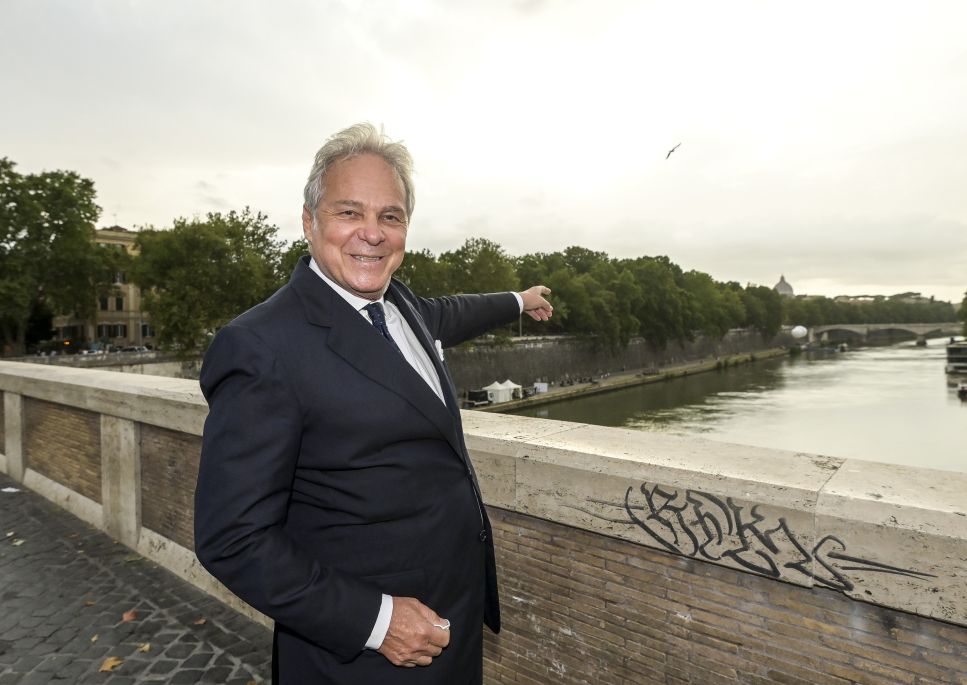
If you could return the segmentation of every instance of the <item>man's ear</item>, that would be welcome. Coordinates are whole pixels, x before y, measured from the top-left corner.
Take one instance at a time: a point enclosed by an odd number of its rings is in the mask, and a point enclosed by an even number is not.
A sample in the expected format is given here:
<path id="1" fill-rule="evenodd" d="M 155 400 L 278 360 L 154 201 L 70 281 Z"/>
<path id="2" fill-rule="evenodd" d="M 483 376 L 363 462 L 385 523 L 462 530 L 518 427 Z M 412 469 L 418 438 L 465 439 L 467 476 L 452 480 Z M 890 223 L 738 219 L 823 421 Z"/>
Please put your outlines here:
<path id="1" fill-rule="evenodd" d="M 307 242 L 311 243 L 312 235 L 312 215 L 307 206 L 303 205 L 302 220 L 304 236 Z"/>

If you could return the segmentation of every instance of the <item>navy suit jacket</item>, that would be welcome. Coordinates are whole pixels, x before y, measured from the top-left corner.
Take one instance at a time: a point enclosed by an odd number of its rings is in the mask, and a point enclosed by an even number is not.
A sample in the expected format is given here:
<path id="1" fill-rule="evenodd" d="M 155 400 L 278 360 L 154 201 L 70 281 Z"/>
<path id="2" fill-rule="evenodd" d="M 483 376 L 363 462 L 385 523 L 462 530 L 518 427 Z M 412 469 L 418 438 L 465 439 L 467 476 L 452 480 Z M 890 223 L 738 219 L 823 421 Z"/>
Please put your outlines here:
<path id="1" fill-rule="evenodd" d="M 275 650 L 276 683 L 456 683 L 479 682 L 481 623 L 499 631 L 499 609 L 491 530 L 465 444 L 453 382 L 433 343 L 450 347 L 519 316 L 518 300 L 510 293 L 422 299 L 394 280 L 385 296 L 394 302 L 433 360 L 446 398 L 445 404 L 387 340 L 308 267 L 308 258 L 302 258 L 287 286 L 219 331 L 205 356 L 200 383 L 209 405 L 195 500 L 195 546 L 201 564 L 240 598 L 276 621 Z M 378 613 L 382 594 L 415 597 L 452 622 L 450 646 L 427 668 L 397 668 L 376 652 L 363 649 Z"/>

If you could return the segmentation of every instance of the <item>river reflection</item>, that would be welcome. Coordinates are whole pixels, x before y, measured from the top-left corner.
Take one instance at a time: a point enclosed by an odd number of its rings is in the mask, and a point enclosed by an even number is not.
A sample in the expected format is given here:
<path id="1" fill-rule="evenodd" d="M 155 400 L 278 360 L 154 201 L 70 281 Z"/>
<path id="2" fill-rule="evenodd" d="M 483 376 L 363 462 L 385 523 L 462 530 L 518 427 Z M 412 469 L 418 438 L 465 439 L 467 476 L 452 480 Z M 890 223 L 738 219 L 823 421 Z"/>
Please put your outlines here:
<path id="1" fill-rule="evenodd" d="M 930 340 L 927 347 L 916 347 L 912 342 L 886 347 L 863 348 L 829 355 L 772 360 L 543 406 L 514 413 L 530 416 L 705 437 L 723 441 L 837 456 L 967 472 L 967 402 L 959 401 L 944 372 L 945 339 Z"/>

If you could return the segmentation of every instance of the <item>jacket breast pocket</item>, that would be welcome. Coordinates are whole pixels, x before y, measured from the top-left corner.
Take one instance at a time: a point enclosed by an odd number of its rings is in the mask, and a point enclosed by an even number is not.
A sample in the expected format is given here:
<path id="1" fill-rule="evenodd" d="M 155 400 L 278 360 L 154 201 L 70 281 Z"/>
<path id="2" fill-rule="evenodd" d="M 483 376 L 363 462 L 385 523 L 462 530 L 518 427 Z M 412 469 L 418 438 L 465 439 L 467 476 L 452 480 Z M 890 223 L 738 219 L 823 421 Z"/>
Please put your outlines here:
<path id="1" fill-rule="evenodd" d="M 363 577 L 366 581 L 376 586 L 383 593 L 391 596 L 420 598 L 424 594 L 426 582 L 424 570 L 419 569 Z"/>

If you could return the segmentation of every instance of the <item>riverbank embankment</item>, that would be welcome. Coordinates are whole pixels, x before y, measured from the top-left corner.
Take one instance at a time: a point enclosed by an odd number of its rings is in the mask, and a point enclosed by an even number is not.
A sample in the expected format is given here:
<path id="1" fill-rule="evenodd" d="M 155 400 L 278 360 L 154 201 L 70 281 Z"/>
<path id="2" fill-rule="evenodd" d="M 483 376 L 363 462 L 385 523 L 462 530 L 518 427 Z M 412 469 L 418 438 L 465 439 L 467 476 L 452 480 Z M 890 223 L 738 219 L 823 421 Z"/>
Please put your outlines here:
<path id="1" fill-rule="evenodd" d="M 675 364 L 652 371 L 622 372 L 595 379 L 589 382 L 574 383 L 573 385 L 551 387 L 548 391 L 517 400 L 477 407 L 476 410 L 487 412 L 504 412 L 533 407 L 578 397 L 613 391 L 640 385 L 665 381 L 675 378 L 712 371 L 765 359 L 780 357 L 790 354 L 787 348 L 772 348 L 752 353 L 735 355 L 722 358 Z"/>
<path id="2" fill-rule="evenodd" d="M 446 350 L 446 359 L 455 383 L 458 396 L 465 397 L 468 391 L 483 388 L 494 382 L 512 381 L 523 386 L 530 386 L 537 382 L 546 382 L 555 386 L 564 386 L 572 380 L 624 375 L 633 377 L 635 373 L 670 368 L 683 365 L 752 354 L 758 355 L 769 349 L 792 346 L 797 342 L 786 328 L 768 339 L 749 329 L 734 329 L 719 339 L 697 336 L 691 341 L 671 341 L 665 346 L 656 346 L 641 338 L 634 338 L 625 346 L 613 349 L 597 347 L 590 340 L 566 336 L 520 337 L 498 344 L 483 338 Z"/>

